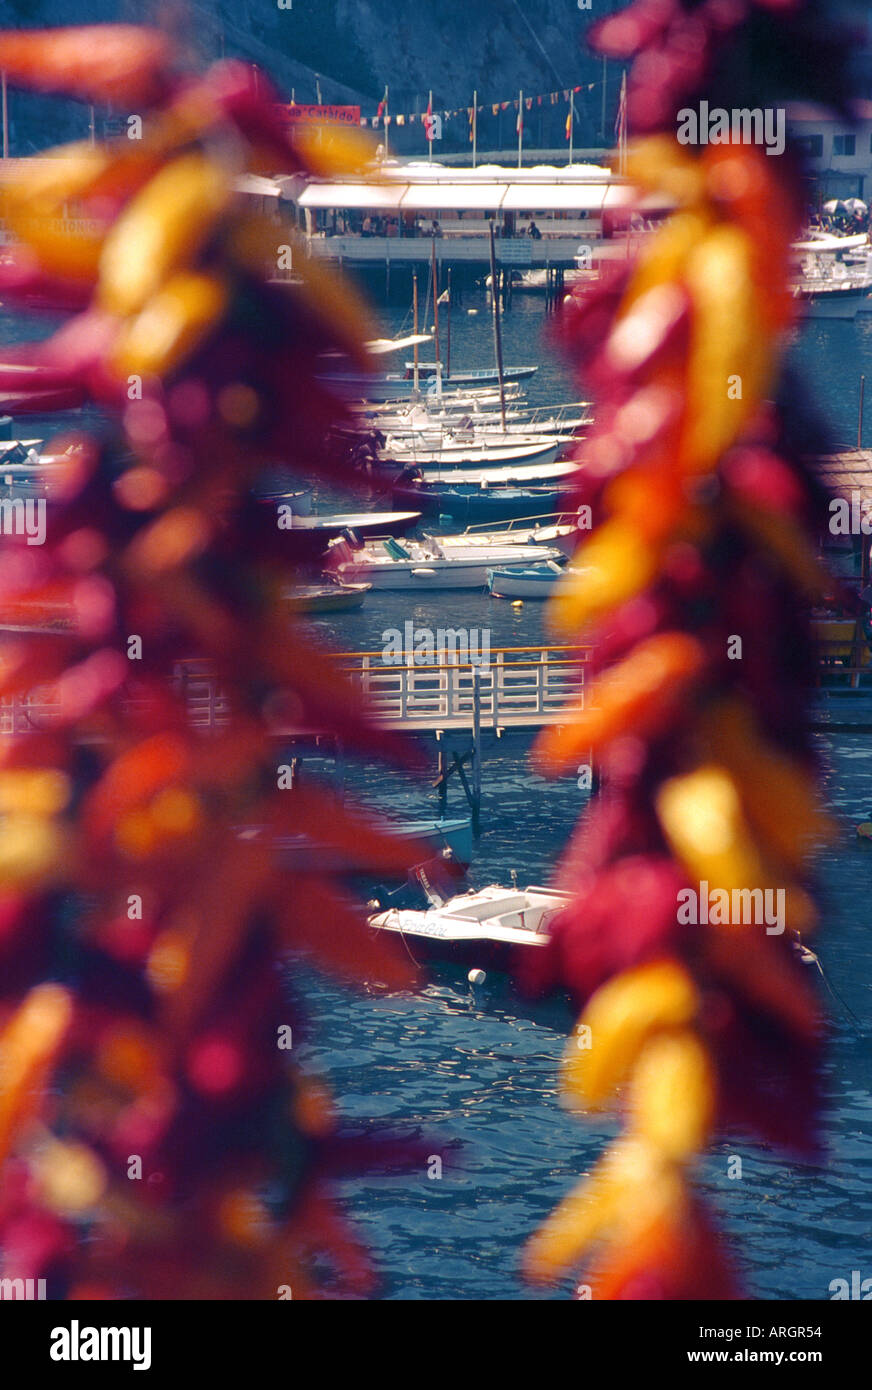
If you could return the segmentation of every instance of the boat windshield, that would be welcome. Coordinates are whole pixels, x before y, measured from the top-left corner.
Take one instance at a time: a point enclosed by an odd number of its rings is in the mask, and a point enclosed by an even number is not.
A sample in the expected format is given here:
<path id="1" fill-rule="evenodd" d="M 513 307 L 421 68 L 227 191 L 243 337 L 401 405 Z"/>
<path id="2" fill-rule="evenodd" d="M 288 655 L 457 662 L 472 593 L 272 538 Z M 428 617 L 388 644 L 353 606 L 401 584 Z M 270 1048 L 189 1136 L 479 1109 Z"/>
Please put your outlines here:
<path id="1" fill-rule="evenodd" d="M 450 917 L 471 920 L 481 920 L 501 916 L 507 913 L 520 912 L 528 905 L 525 894 L 510 892 L 501 897 L 487 896 L 471 899 L 467 902 L 452 903 L 450 907 Z"/>

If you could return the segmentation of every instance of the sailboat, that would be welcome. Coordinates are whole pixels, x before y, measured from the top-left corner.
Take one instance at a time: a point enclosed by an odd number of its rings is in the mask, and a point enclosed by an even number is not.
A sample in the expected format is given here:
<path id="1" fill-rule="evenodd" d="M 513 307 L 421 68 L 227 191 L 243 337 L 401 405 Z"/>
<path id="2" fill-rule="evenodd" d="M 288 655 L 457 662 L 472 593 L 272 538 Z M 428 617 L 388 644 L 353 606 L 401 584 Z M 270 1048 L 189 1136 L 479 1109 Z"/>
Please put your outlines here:
<path id="1" fill-rule="evenodd" d="M 398 464 L 402 466 L 419 465 L 427 476 L 433 476 L 433 469 L 459 468 L 467 469 L 514 465 L 549 464 L 554 462 L 567 440 L 561 437 L 532 435 L 528 436 L 476 431 L 465 441 L 448 432 L 436 434 L 411 436 L 403 441 L 391 436 L 385 440 L 383 465 Z"/>

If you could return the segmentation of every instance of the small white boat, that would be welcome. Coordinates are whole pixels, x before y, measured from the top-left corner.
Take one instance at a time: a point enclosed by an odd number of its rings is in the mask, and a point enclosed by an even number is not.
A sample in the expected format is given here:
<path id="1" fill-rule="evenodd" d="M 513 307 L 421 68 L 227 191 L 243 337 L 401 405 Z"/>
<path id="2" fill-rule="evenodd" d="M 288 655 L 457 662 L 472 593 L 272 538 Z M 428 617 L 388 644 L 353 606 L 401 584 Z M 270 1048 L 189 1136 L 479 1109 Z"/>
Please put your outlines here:
<path id="1" fill-rule="evenodd" d="M 367 544 L 350 559 L 337 565 L 338 576 L 345 581 L 366 581 L 376 590 L 478 589 L 486 586 L 488 569 L 496 565 L 526 564 L 544 559 L 561 560 L 561 551 L 540 546 L 515 545 L 499 547 L 472 546 L 466 549 L 457 546 L 445 551 L 434 537 L 424 541 L 407 541 L 402 545 L 391 537 L 379 543 Z"/>
<path id="2" fill-rule="evenodd" d="M 542 949 L 548 942 L 551 923 L 571 899 L 570 895 L 548 887 L 529 886 L 524 890 L 492 884 L 480 890 L 468 892 L 423 910 L 393 908 L 377 913 L 368 919 L 372 930 L 402 937 L 415 957 L 449 957 L 479 965 L 503 965 L 520 951 Z"/>
<path id="3" fill-rule="evenodd" d="M 488 570 L 488 588 L 493 596 L 514 599 L 544 599 L 548 597 L 564 571 L 556 562 L 545 562 L 525 567 L 496 568 Z"/>

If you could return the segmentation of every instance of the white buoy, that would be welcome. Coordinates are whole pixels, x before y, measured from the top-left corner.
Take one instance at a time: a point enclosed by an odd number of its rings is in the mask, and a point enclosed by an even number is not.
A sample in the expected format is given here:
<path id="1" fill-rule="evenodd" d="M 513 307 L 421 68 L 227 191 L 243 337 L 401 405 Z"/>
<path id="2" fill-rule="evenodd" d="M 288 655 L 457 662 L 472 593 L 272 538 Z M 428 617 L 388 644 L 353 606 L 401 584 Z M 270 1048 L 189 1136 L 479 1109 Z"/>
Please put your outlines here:
<path id="1" fill-rule="evenodd" d="M 478 310 L 474 308 L 467 309 L 467 314 L 471 316 L 476 314 L 477 316 Z"/>
<path id="2" fill-rule="evenodd" d="M 478 986 L 483 985 L 486 980 L 486 972 L 478 968 L 473 968 L 468 973 L 468 980 L 471 985 Z"/>

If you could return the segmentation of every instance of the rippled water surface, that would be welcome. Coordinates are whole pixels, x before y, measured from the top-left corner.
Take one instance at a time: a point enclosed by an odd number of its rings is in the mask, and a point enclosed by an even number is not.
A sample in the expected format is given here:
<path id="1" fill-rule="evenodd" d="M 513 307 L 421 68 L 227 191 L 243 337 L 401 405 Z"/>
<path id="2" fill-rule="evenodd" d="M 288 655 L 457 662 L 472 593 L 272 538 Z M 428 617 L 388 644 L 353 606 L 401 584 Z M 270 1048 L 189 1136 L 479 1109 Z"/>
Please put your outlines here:
<path id="1" fill-rule="evenodd" d="M 532 1296 L 518 1275 L 518 1249 L 549 1210 L 594 1160 L 609 1130 L 568 1114 L 559 1103 L 559 1070 L 571 1017 L 561 1002 L 536 1007 L 520 1001 L 500 975 L 472 993 L 462 970 L 440 966 L 419 994 L 352 993 L 318 977 L 308 980 L 310 1034 L 305 1049 L 309 1066 L 329 1076 L 341 1113 L 352 1125 L 430 1140 L 445 1166 L 438 1182 L 421 1171 L 380 1181 L 361 1179 L 342 1184 L 350 1214 L 372 1251 L 383 1278 L 382 1296 L 393 1299 L 511 1299 Z M 750 1296 L 765 1299 L 828 1298 L 828 1283 L 857 1269 L 872 1277 L 872 1112 L 870 1108 L 872 1004 L 872 848 L 858 846 L 852 826 L 872 810 L 872 741 L 860 733 L 821 737 L 830 802 L 842 820 L 841 842 L 821 867 L 825 905 L 818 949 L 833 993 L 824 992 L 830 1018 L 826 1073 L 829 1106 L 825 1119 L 826 1163 L 801 1165 L 736 1136 L 707 1155 L 699 1179 L 731 1232 Z M 528 767 L 529 739 L 512 735 L 485 751 L 483 831 L 471 872 L 473 885 L 508 880 L 514 868 L 521 883 L 545 881 L 585 801 L 570 776 L 548 785 Z M 385 630 L 412 618 L 416 625 L 489 627 L 493 646 L 534 644 L 542 639 L 541 609 L 531 602 L 519 608 L 477 593 L 405 598 L 397 595 L 371 596 L 362 611 L 317 622 L 314 628 L 348 652 L 380 648 Z M 851 323 L 810 324 L 794 353 L 841 440 L 856 437 L 857 375 L 872 370 L 872 316 Z M 575 394 L 561 365 L 541 347 L 542 301 L 517 299 L 504 324 L 506 362 L 543 361 L 530 397 L 541 404 Z M 436 814 L 435 793 L 428 782 L 370 765 L 349 766 L 348 793 L 406 817 Z M 491 363 L 490 319 L 483 299 L 467 300 L 479 313 L 454 313 L 453 360 L 458 367 Z M 21 336 L 22 324 L 0 310 L 0 339 Z M 742 1181 L 725 1176 L 730 1153 L 743 1157 Z M 566 1297 L 573 1287 L 568 1283 L 534 1297 Z M 449 810 L 462 814 L 462 797 L 454 787 Z M 402 313 L 386 314 L 386 328 L 400 328 Z"/>

